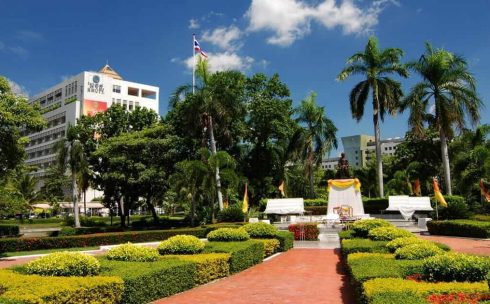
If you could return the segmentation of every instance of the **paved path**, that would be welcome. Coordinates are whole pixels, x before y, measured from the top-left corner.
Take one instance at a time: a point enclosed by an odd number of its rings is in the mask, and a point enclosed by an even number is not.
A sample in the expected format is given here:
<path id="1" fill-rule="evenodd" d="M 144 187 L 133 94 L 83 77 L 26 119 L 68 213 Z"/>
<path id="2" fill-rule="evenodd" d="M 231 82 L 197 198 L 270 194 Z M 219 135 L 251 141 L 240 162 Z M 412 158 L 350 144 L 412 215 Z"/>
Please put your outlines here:
<path id="1" fill-rule="evenodd" d="M 212 304 L 218 303 L 237 304 L 259 303 L 264 304 L 286 303 L 303 304 L 330 304 L 355 303 L 353 292 L 348 281 L 348 277 L 344 272 L 340 262 L 340 249 L 300 249 L 296 248 L 230 277 L 166 298 L 154 302 L 154 304 L 185 304 L 189 303 Z"/>
<path id="2" fill-rule="evenodd" d="M 453 250 L 459 252 L 479 255 L 483 255 L 490 256 L 490 240 L 488 239 L 467 238 L 461 237 L 435 236 L 424 235 L 420 235 L 421 238 L 433 241 L 442 243 L 448 245 Z"/>

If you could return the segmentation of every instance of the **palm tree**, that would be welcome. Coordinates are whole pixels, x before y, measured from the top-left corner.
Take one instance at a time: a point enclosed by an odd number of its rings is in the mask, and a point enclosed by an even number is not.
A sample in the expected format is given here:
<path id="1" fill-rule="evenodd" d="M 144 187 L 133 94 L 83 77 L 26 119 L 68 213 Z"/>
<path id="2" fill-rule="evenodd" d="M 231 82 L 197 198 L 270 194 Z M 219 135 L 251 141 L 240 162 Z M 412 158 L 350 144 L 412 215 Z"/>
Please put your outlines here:
<path id="1" fill-rule="evenodd" d="M 337 77 L 337 80 L 342 81 L 355 74 L 363 75 L 366 79 L 355 85 L 350 94 L 350 107 L 353 118 L 360 121 L 364 113 L 364 108 L 370 92 L 372 90 L 373 121 L 375 134 L 376 156 L 376 166 L 379 194 L 382 198 L 384 196 L 382 159 L 381 152 L 379 120 L 384 121 L 384 116 L 386 112 L 392 115 L 396 114 L 399 107 L 399 102 L 403 94 L 400 83 L 388 77 L 388 75 L 397 74 L 402 77 L 408 77 L 408 72 L 405 66 L 400 63 L 400 59 L 403 55 L 403 51 L 398 48 L 392 48 L 380 49 L 376 38 L 372 36 L 369 39 L 364 51 L 355 54 L 350 57 L 347 62 L 347 67 L 344 68 Z"/>
<path id="2" fill-rule="evenodd" d="M 231 71 L 210 73 L 207 61 L 203 60 L 199 60 L 196 71 L 198 78 L 198 85 L 195 87 L 188 85 L 183 85 L 176 89 L 170 101 L 170 108 L 176 108 L 182 100 L 182 95 L 191 105 L 191 111 L 187 113 L 186 119 L 189 125 L 196 126 L 196 116 L 199 122 L 199 117 L 209 141 L 210 150 L 213 155 L 217 154 L 217 149 L 215 137 L 215 128 L 221 128 L 222 139 L 227 142 L 231 141 L 230 136 L 232 132 L 226 128 L 233 124 L 232 118 L 234 113 L 246 111 L 242 107 L 242 103 L 235 99 L 233 95 L 239 86 L 244 83 L 243 77 L 240 73 Z M 216 167 L 216 187 L 219 206 L 221 211 L 223 208 L 223 197 L 221 187 L 220 170 Z M 229 78 L 228 82 L 223 80 Z"/>
<path id="3" fill-rule="evenodd" d="M 77 182 L 80 178 L 79 173 L 87 171 L 88 163 L 82 145 L 78 139 L 72 139 L 70 140 L 63 138 L 55 144 L 55 149 L 58 153 L 57 158 L 57 164 L 60 168 L 64 168 L 62 172 L 66 172 L 67 167 L 70 171 L 71 175 L 71 183 L 72 197 L 74 212 L 75 227 L 80 228 L 80 220 L 78 202 L 79 197 L 78 192 Z M 70 133 L 70 126 L 67 133 Z"/>
<path id="4" fill-rule="evenodd" d="M 316 104 L 316 93 L 312 92 L 306 99 L 302 101 L 300 105 L 296 110 L 298 116 L 296 120 L 301 126 L 293 136 L 292 142 L 299 153 L 300 158 L 305 161 L 305 173 L 309 182 L 309 195 L 312 199 L 315 195 L 314 190 L 314 175 L 315 169 L 321 162 L 324 156 L 330 152 L 332 148 L 337 148 L 336 133 L 337 129 L 334 124 L 325 114 L 325 109 Z"/>
<path id="5" fill-rule="evenodd" d="M 439 133 L 445 184 L 448 196 L 452 194 L 450 169 L 447 138 L 453 136 L 453 126 L 464 129 L 466 114 L 474 125 L 479 119 L 479 113 L 482 103 L 476 92 L 476 81 L 467 68 L 467 63 L 463 58 L 443 49 L 434 50 L 430 43 L 426 43 L 426 50 L 419 60 L 408 64 L 408 66 L 422 77 L 422 81 L 415 85 L 403 102 L 401 110 L 410 109 L 409 124 L 415 133 L 422 135 L 424 122 L 427 122 L 435 127 Z M 433 114 L 427 111 L 431 102 L 433 102 L 434 108 Z"/>

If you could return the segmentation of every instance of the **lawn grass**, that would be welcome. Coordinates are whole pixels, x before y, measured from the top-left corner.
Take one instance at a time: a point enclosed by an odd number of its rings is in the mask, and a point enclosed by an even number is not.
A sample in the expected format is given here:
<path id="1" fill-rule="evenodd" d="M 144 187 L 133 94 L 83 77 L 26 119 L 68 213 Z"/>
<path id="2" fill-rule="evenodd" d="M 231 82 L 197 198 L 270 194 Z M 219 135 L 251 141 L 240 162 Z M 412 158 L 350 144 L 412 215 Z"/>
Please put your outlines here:
<path id="1" fill-rule="evenodd" d="M 80 251 L 95 250 L 99 249 L 99 246 L 92 246 L 90 247 L 86 247 L 66 248 L 48 249 L 42 250 L 24 251 L 12 252 L 8 252 L 2 253 L 1 252 L 0 257 L 4 258 L 18 256 L 23 256 L 39 254 L 47 254 L 56 252 L 67 251 Z"/>

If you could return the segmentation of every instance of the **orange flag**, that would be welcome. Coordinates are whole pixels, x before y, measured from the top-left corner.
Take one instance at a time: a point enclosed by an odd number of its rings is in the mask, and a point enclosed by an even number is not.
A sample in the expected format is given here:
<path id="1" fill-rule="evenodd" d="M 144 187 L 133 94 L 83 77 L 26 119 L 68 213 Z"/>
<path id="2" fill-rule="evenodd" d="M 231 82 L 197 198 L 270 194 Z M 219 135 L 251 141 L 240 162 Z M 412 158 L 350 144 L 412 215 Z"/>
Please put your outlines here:
<path id="1" fill-rule="evenodd" d="M 414 195 L 419 196 L 421 196 L 421 187 L 420 180 L 417 178 L 414 183 L 413 191 Z"/>
<path id="2" fill-rule="evenodd" d="M 242 211 L 245 213 L 249 212 L 248 211 L 249 204 L 248 197 L 248 186 L 246 183 L 245 187 L 245 191 L 242 205 Z"/>
<path id="3" fill-rule="evenodd" d="M 284 187 L 284 179 L 278 187 L 278 189 L 283 197 L 285 196 Z"/>
<path id="4" fill-rule="evenodd" d="M 438 182 L 437 178 L 433 178 L 433 182 L 434 194 L 436 199 L 439 203 L 441 206 L 446 207 L 448 206 L 447 203 L 444 198 L 439 188 Z"/>

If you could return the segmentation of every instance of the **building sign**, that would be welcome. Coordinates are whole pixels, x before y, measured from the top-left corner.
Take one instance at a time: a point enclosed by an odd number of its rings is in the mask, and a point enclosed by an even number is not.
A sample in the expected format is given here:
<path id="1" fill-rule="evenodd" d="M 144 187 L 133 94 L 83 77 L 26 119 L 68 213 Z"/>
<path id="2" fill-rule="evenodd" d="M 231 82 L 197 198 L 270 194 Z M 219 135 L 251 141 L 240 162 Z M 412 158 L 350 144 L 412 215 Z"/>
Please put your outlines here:
<path id="1" fill-rule="evenodd" d="M 88 81 L 87 84 L 87 92 L 89 93 L 93 93 L 104 94 L 104 87 L 102 83 L 100 83 L 100 78 L 97 74 L 92 77 L 92 81 Z"/>
<path id="2" fill-rule="evenodd" d="M 83 115 L 90 116 L 92 116 L 99 112 L 103 112 L 107 110 L 107 102 L 100 101 L 90 100 L 85 99 L 83 103 Z"/>

